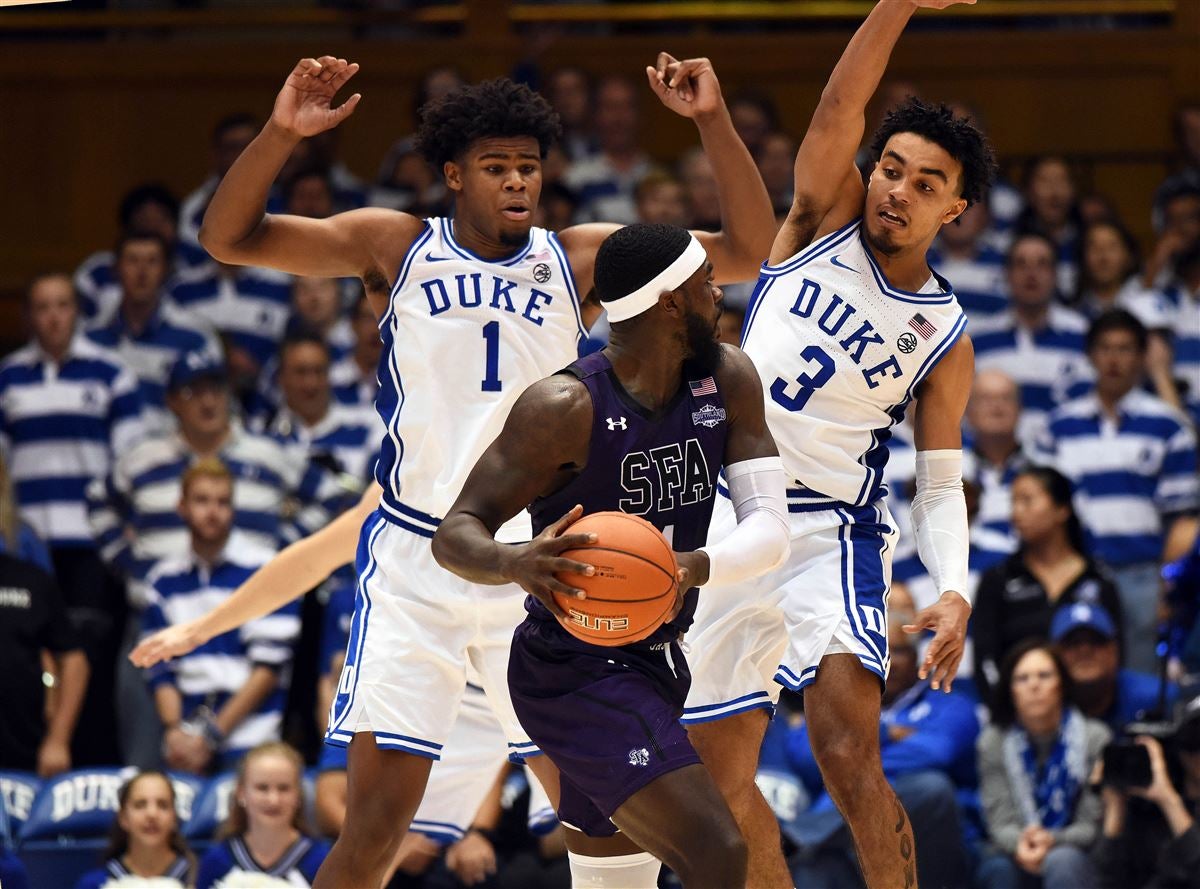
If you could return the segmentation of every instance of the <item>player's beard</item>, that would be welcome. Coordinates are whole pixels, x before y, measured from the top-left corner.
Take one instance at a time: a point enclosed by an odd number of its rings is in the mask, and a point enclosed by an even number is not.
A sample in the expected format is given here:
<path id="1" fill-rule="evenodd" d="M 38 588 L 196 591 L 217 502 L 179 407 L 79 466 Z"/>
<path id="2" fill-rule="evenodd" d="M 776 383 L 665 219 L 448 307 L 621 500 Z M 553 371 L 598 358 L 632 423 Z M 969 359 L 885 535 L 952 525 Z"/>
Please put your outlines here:
<path id="1" fill-rule="evenodd" d="M 698 313 L 688 312 L 685 321 L 685 327 L 689 364 L 697 366 L 706 373 L 714 373 L 721 362 L 720 344 L 716 337 L 716 321 L 711 322 Z"/>

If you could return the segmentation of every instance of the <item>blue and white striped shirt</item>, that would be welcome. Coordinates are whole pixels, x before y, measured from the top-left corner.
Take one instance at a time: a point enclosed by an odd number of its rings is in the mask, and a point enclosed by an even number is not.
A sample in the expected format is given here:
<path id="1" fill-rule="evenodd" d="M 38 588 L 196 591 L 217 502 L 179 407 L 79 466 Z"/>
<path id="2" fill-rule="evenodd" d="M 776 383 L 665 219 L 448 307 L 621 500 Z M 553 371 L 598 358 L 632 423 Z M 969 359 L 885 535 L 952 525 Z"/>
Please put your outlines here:
<path id="1" fill-rule="evenodd" d="M 355 360 L 353 354 L 348 354 L 336 363 L 331 364 L 329 376 L 334 398 L 342 404 L 373 407 L 379 388 L 377 373 L 375 367 L 364 373 Z"/>
<path id="2" fill-rule="evenodd" d="M 119 457 L 107 477 L 96 479 L 87 489 L 89 520 L 103 558 L 138 579 L 154 560 L 181 556 L 189 550 L 189 533 L 177 511 L 183 472 L 197 457 L 178 433 L 149 439 Z M 252 434 L 235 425 L 218 454 L 236 478 L 233 493 L 234 525 L 256 546 L 271 550 L 325 526 L 346 495 L 330 472 L 308 461 L 304 453 L 288 449 L 267 436 Z M 130 584 L 131 600 L 140 605 L 138 584 Z"/>
<path id="3" fill-rule="evenodd" d="M 349 490 L 360 494 L 372 477 L 385 430 L 381 419 L 373 407 L 344 405 L 333 399 L 325 416 L 310 428 L 289 408 L 283 407 L 264 431 L 285 446 L 293 445 L 302 448 L 310 459 L 336 472 Z"/>
<path id="4" fill-rule="evenodd" d="M 976 325 L 981 321 L 995 316 L 1007 309 L 1009 304 L 1005 253 L 988 243 L 981 241 L 974 256 L 970 260 L 943 255 L 938 249 L 936 243 L 928 252 L 926 261 L 948 280 L 953 282 L 956 296 L 974 331 Z"/>
<path id="5" fill-rule="evenodd" d="M 1085 353 L 1085 338 L 1088 327 L 1087 321 L 1077 312 L 1058 306 L 1050 306 L 1044 327 L 1034 332 L 1021 326 L 1012 310 L 979 323 L 972 332 L 977 371 L 994 369 L 1002 371 L 1019 385 L 1022 409 L 1018 436 L 1028 447 L 1044 427 L 1047 415 L 1059 404 L 1088 391 L 1094 375 Z"/>
<path id="6" fill-rule="evenodd" d="M 1017 448 L 1000 467 L 990 463 L 984 456 L 973 450 L 964 452 L 964 479 L 971 481 L 978 489 L 978 508 L 970 527 L 971 568 L 981 573 L 1016 551 L 1018 542 L 1012 527 L 1012 483 L 1019 472 L 1031 464 L 1023 449 Z"/>
<path id="7" fill-rule="evenodd" d="M 218 712 L 231 696 L 245 685 L 254 666 L 263 665 L 282 672 L 291 662 L 293 645 L 300 631 L 300 602 L 292 601 L 275 612 L 215 637 L 187 654 L 148 669 L 150 686 L 173 684 L 183 697 L 183 718 L 188 718 L 203 704 Z M 206 564 L 190 549 L 183 557 L 161 560 L 152 567 L 146 579 L 150 599 L 142 617 L 145 634 L 202 617 L 225 600 L 273 555 L 272 551 L 258 548 L 234 532 L 216 563 Z M 287 689 L 282 680 L 257 708 L 229 733 L 221 748 L 222 755 L 236 755 L 260 743 L 278 739 Z"/>
<path id="8" fill-rule="evenodd" d="M 136 377 L 117 356 L 76 333 L 61 364 L 50 358 L 36 342 L 26 345 L 0 362 L 0 448 L 7 459 L 22 516 L 50 546 L 90 547 L 94 545 L 85 504 L 85 490 L 92 479 L 107 473 L 115 456 L 130 449 L 145 433 L 141 398 Z"/>
<path id="9" fill-rule="evenodd" d="M 1173 315 L 1170 327 L 1173 333 L 1173 375 L 1184 382 L 1188 388 L 1185 397 L 1194 423 L 1200 424 L 1200 290 L 1191 294 L 1179 284 L 1166 290 L 1163 295 L 1171 307 Z"/>
<path id="10" fill-rule="evenodd" d="M 119 311 L 109 324 L 91 329 L 86 334 L 96 344 L 115 351 L 138 377 L 148 428 L 155 432 L 164 432 L 175 428 L 175 420 L 166 407 L 166 389 L 171 369 L 182 354 L 205 350 L 220 360 L 222 352 L 214 332 L 206 323 L 168 305 L 161 305 L 140 333 L 133 333 L 125 323 L 123 313 Z"/>
<path id="11" fill-rule="evenodd" d="M 291 276 L 273 270 L 249 267 L 238 267 L 232 270 L 211 262 L 182 274 L 170 290 L 169 303 L 202 319 L 227 337 L 231 344 L 249 352 L 261 369 L 275 353 L 291 312 Z"/>
<path id="12" fill-rule="evenodd" d="M 74 284 L 80 300 L 80 313 L 89 325 L 100 325 L 109 323 L 116 314 L 122 298 L 122 288 L 116 277 L 114 266 L 115 259 L 114 252 L 105 250 L 93 253 L 75 271 Z M 166 284 L 166 288 L 170 288 L 178 275 L 209 260 L 208 254 L 200 246 L 180 241 L 175 245 L 173 274 Z"/>
<path id="13" fill-rule="evenodd" d="M 1184 417 L 1161 399 L 1135 388 L 1120 401 L 1115 423 L 1103 410 L 1095 393 L 1069 402 L 1054 411 L 1033 455 L 1036 461 L 1054 466 L 1075 483 L 1077 511 L 1091 542 L 1094 555 L 1114 566 L 1156 561 L 1161 557 L 1167 516 L 1194 511 L 1200 504 L 1200 481 L 1197 477 L 1197 449 L 1195 433 Z"/>

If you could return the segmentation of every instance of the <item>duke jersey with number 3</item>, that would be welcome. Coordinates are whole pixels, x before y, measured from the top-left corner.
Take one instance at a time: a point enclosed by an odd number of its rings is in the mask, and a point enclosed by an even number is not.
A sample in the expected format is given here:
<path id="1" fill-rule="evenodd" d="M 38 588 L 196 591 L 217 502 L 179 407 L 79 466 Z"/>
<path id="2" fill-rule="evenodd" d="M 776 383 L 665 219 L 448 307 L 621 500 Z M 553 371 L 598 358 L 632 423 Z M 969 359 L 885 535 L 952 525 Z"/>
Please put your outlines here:
<path id="1" fill-rule="evenodd" d="M 961 336 L 967 323 L 948 282 L 935 273 L 919 293 L 906 292 L 890 285 L 863 240 L 861 218 L 822 238 L 777 267 L 764 264 L 747 312 L 742 346 L 757 368 L 764 384 L 767 419 L 794 487 L 788 491 L 792 512 L 832 501 L 862 507 L 887 493 L 882 481 L 891 427 L 900 421 L 918 385 Z"/>
<path id="2" fill-rule="evenodd" d="M 451 220 L 431 217 L 407 253 L 392 288 L 388 308 L 379 325 L 384 346 L 378 370 L 379 388 L 376 405 L 386 429 L 375 476 L 383 489 L 381 507 L 392 521 L 429 538 L 457 497 L 473 465 L 499 433 L 514 402 L 527 387 L 575 360 L 583 333 L 578 296 L 566 254 L 553 232 L 532 227 L 527 243 L 507 258 L 493 261 L 476 256 L 455 240 Z M 528 534 L 528 514 L 522 514 L 503 530 L 521 540 L 521 525 Z"/>

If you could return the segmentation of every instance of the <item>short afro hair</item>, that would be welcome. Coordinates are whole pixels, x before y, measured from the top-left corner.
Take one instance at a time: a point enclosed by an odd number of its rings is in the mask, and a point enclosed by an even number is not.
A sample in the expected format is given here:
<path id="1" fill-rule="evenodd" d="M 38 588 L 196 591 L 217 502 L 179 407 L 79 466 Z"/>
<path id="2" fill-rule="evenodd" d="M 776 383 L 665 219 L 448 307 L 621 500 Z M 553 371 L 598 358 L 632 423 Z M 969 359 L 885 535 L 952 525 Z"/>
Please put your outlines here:
<path id="1" fill-rule="evenodd" d="M 984 198 L 997 171 L 997 167 L 993 151 L 982 132 L 966 118 L 955 117 L 952 110 L 945 104 L 931 105 L 911 96 L 907 100 L 888 113 L 873 138 L 871 148 L 873 157 L 878 160 L 890 138 L 897 133 L 913 133 L 938 145 L 950 154 L 963 167 L 960 195 L 971 206 Z"/>
<path id="2" fill-rule="evenodd" d="M 415 148 L 440 171 L 446 162 L 458 160 L 477 141 L 488 138 L 525 136 L 537 139 L 541 157 L 545 157 L 550 147 L 561 136 L 561 124 L 558 115 L 544 98 L 526 86 L 504 77 L 458 88 L 439 99 L 425 104 L 421 110 L 421 123 L 415 138 Z"/>
<path id="3" fill-rule="evenodd" d="M 619 229 L 604 240 L 597 252 L 594 270 L 594 285 L 601 302 L 610 302 L 632 293 L 651 281 L 687 250 L 692 236 L 686 229 L 666 224 L 634 224 Z"/>

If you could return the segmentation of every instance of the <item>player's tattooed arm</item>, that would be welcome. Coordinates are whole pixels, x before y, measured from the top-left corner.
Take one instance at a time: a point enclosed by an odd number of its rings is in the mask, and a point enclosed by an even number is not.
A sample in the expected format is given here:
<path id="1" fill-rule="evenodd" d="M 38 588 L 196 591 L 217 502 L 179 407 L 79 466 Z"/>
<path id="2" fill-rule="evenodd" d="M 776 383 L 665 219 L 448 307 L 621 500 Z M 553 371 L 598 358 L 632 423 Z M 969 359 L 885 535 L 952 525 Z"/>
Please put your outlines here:
<path id="1" fill-rule="evenodd" d="M 971 3 L 975 0 L 880 0 L 849 42 L 827 83 L 796 157 L 794 203 L 770 253 L 770 262 L 778 265 L 796 254 L 817 237 L 841 227 L 861 213 L 865 189 L 854 162 L 865 132 L 865 110 L 884 73 L 891 53 L 909 20 L 919 6 L 944 7 L 956 2 Z"/>
<path id="2" fill-rule="evenodd" d="M 545 604 L 555 615 L 566 617 L 553 600 L 552 591 L 583 598 L 582 592 L 557 580 L 556 572 L 592 573 L 589 565 L 560 557 L 563 551 L 594 541 L 594 535 L 563 533 L 583 512 L 577 506 L 527 544 L 500 544 L 493 538 L 498 529 L 540 495 L 552 493 L 578 472 L 586 462 L 592 421 L 591 399 L 585 386 L 575 378 L 561 373 L 533 384 L 515 403 L 499 436 L 476 463 L 459 496 L 433 538 L 432 553 L 441 566 L 474 583 L 493 585 L 515 582 Z"/>
<path id="3" fill-rule="evenodd" d="M 292 70 L 277 97 L 270 120 L 223 177 L 206 212 L 200 234 L 201 243 L 216 260 L 232 264 L 264 266 L 295 274 L 329 277 L 359 276 L 366 282 L 373 306 L 381 313 L 386 294 L 379 295 L 405 253 L 423 227 L 423 222 L 408 214 L 370 207 L 320 219 L 265 213 L 271 187 L 290 155 L 302 140 L 338 125 L 353 112 L 361 96 L 356 93 L 335 109 L 332 105 L 333 96 L 358 72 L 358 64 L 326 55 L 317 59 L 302 59 Z"/>

